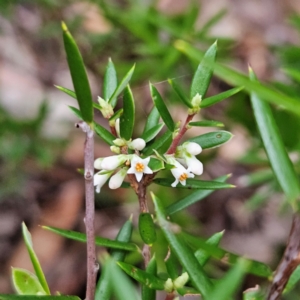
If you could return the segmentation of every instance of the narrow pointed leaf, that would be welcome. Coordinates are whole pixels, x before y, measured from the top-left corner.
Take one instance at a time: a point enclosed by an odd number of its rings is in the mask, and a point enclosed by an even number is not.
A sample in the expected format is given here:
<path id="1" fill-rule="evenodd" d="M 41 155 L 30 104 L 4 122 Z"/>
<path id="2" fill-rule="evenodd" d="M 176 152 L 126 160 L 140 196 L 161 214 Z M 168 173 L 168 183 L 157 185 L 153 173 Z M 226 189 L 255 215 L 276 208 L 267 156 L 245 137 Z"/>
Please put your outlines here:
<path id="1" fill-rule="evenodd" d="M 100 237 L 96 237 L 95 240 L 95 244 L 99 246 L 102 246 L 110 248 L 123 250 L 126 251 L 136 251 L 139 249 L 136 244 L 131 243 L 127 243 L 119 241 L 112 240 L 105 238 Z M 65 237 L 71 239 L 82 242 L 86 243 L 86 235 L 82 233 L 69 230 L 66 230 L 54 227 L 48 226 L 42 226 L 42 228 L 53 232 L 57 234 Z"/>
<path id="2" fill-rule="evenodd" d="M 117 300 L 123 300 L 128 299 L 133 300 L 137 300 L 138 298 L 135 288 L 132 283 L 129 279 L 119 267 L 113 259 L 108 259 L 105 264 L 105 267 L 108 271 L 109 275 L 109 280 L 111 281 L 113 290 L 113 294 L 116 295 Z"/>
<path id="3" fill-rule="evenodd" d="M 264 300 L 266 299 L 266 295 L 265 294 L 260 288 L 257 284 L 255 287 L 251 288 L 248 289 L 243 292 L 243 300 Z"/>
<path id="4" fill-rule="evenodd" d="M 142 134 L 141 137 L 141 138 L 145 140 L 146 143 L 150 141 L 155 138 L 164 126 L 164 125 L 165 124 L 162 123 L 158 124 L 153 127 L 147 131 Z"/>
<path id="5" fill-rule="evenodd" d="M 109 275 L 106 268 L 105 272 L 101 272 L 101 275 L 97 284 L 95 296 L 95 300 L 108 300 L 111 298 L 112 290 L 112 285 L 110 281 Z M 116 238 L 117 241 L 124 242 L 129 242 L 131 237 L 133 228 L 132 222 L 133 221 L 129 220 L 125 222 L 125 223 L 120 230 Z M 116 261 L 123 261 L 127 252 L 120 250 L 113 250 L 111 254 L 112 259 Z"/>
<path id="6" fill-rule="evenodd" d="M 161 96 L 155 87 L 151 84 L 150 85 L 150 90 L 152 99 L 156 107 L 159 112 L 161 117 L 169 130 L 172 132 L 174 131 L 175 127 L 174 121 L 173 120 L 168 110 L 166 105 L 163 100 Z"/>
<path id="7" fill-rule="evenodd" d="M 180 233 L 179 235 L 186 240 L 187 243 L 198 250 L 200 248 L 205 251 L 209 255 L 215 258 L 220 260 L 224 259 L 224 262 L 231 264 L 235 264 L 240 257 L 240 256 L 233 253 L 227 251 L 217 246 L 208 244 L 205 240 L 199 237 L 195 237 L 189 234 L 185 233 Z M 248 259 L 247 260 L 251 262 L 249 269 L 249 273 L 259 276 L 268 278 L 268 277 L 272 276 L 273 271 L 271 270 L 269 266 L 261 262 L 256 261 Z"/>
<path id="8" fill-rule="evenodd" d="M 115 107 L 117 102 L 117 98 L 128 84 L 133 74 L 135 67 L 135 65 L 133 65 L 133 66 L 128 72 L 122 80 L 109 99 L 109 103 L 113 106 L 111 107 Z"/>
<path id="9" fill-rule="evenodd" d="M 135 108 L 134 99 L 130 88 L 129 85 L 125 88 L 123 96 L 123 113 L 120 118 L 120 136 L 126 140 L 129 140 L 132 136 L 134 126 L 135 118 Z"/>
<path id="10" fill-rule="evenodd" d="M 200 248 L 194 254 L 200 265 L 203 266 L 206 264 L 210 257 L 210 254 L 204 251 Z M 206 243 L 210 245 L 217 246 L 218 246 L 224 234 L 224 231 L 222 231 L 216 233 L 206 240 Z"/>
<path id="11" fill-rule="evenodd" d="M 202 96 L 203 99 L 209 86 L 211 78 L 213 73 L 215 60 L 216 60 L 217 48 L 217 42 L 215 42 L 206 52 L 196 71 L 192 81 L 190 93 L 190 98 L 193 99 L 193 98 L 197 93 Z"/>
<path id="12" fill-rule="evenodd" d="M 154 194 L 151 194 L 154 204 L 158 222 L 163 232 L 165 237 L 170 245 L 171 249 L 176 255 L 178 259 L 182 265 L 187 271 L 190 279 L 194 285 L 199 291 L 203 296 L 204 299 L 210 299 L 207 296 L 211 290 L 212 285 L 209 279 L 204 272 L 202 268 L 196 259 L 193 253 L 187 245 L 174 234 L 171 229 L 172 227 L 170 223 L 166 219 L 166 217 L 160 201 Z"/>
<path id="13" fill-rule="evenodd" d="M 189 126 L 200 127 L 224 127 L 224 124 L 222 122 L 211 120 L 201 120 L 203 121 L 191 122 L 190 121 Z"/>
<path id="14" fill-rule="evenodd" d="M 233 69 L 224 65 L 215 62 L 214 74 L 229 84 L 235 86 L 244 86 L 244 89 L 249 92 L 253 91 L 260 97 L 267 101 L 281 106 L 287 110 L 295 114 L 300 115 L 300 98 L 291 97 L 277 90 L 272 87 L 265 84 L 260 84 L 257 82 L 249 80 L 248 76 L 236 71 Z M 177 40 L 175 43 L 175 48 L 184 53 L 192 59 L 199 62 L 199 57 L 203 57 L 204 53 L 200 50 L 195 48 L 188 43 L 182 40 Z"/>
<path id="15" fill-rule="evenodd" d="M 139 282 L 145 285 L 149 288 L 157 290 L 164 290 L 165 281 L 149 273 L 135 267 L 135 266 L 122 262 L 118 262 L 117 264 L 130 276 Z"/>
<path id="16" fill-rule="evenodd" d="M 109 58 L 104 77 L 103 86 L 103 96 L 104 100 L 108 101 L 117 87 L 117 76 L 115 68 L 111 58 Z M 112 101 L 115 101 L 113 98 Z"/>
<path id="17" fill-rule="evenodd" d="M 195 179 L 187 179 L 186 182 L 186 186 L 179 184 L 176 186 L 177 188 L 188 189 L 194 189 L 211 190 L 215 190 L 227 188 L 234 188 L 235 186 L 230 184 L 221 182 L 213 181 L 203 181 Z M 153 182 L 159 185 L 170 187 L 174 180 L 173 178 L 154 178 Z"/>
<path id="18" fill-rule="evenodd" d="M 152 157 L 151 156 L 150 161 L 148 165 L 150 169 L 154 172 L 156 172 L 160 170 L 164 169 L 164 162 L 158 159 Z"/>
<path id="19" fill-rule="evenodd" d="M 22 224 L 22 230 L 23 236 L 27 250 L 31 260 L 36 275 L 40 283 L 44 290 L 47 295 L 50 295 L 50 291 L 44 274 L 38 259 L 34 250 L 32 242 L 31 235 L 26 226 L 24 222 Z"/>
<path id="20" fill-rule="evenodd" d="M 293 206 L 295 205 L 300 193 L 299 181 L 290 159 L 285 148 L 276 123 L 269 105 L 261 99 L 254 91 L 251 95 L 251 101 L 255 117 L 261 137 L 271 165 L 275 175 L 280 185 L 286 196 Z M 250 70 L 250 78 L 254 81 L 256 81 L 256 77 L 252 70 Z"/>
<path id="21" fill-rule="evenodd" d="M 298 265 L 296 269 L 293 272 L 289 279 L 284 291 L 284 293 L 286 293 L 292 290 L 295 286 L 300 280 L 300 265 Z"/>
<path id="22" fill-rule="evenodd" d="M 75 99 L 77 99 L 76 94 L 75 92 L 71 90 L 64 87 L 63 87 L 56 85 L 55 86 L 56 88 L 70 96 Z"/>
<path id="23" fill-rule="evenodd" d="M 69 31 L 66 25 L 62 22 L 63 36 L 65 49 L 68 63 L 74 87 L 76 93 L 76 97 L 79 105 L 83 120 L 91 125 L 93 121 L 93 104 L 91 92 L 83 60 L 76 43 Z"/>
<path id="24" fill-rule="evenodd" d="M 154 289 L 152 289 L 143 284 L 142 287 L 142 300 L 156 300 L 156 290 Z M 156 277 L 157 271 L 157 265 L 155 255 L 151 258 L 151 259 L 149 263 L 146 268 L 146 272 Z"/>
<path id="25" fill-rule="evenodd" d="M 95 131 L 103 140 L 104 141 L 109 145 L 114 145 L 113 141 L 117 138 L 106 129 L 100 125 L 96 123 L 94 123 L 94 127 Z"/>
<path id="26" fill-rule="evenodd" d="M 212 299 L 225 300 L 232 299 L 232 298 L 237 290 L 240 286 L 249 267 L 249 261 L 243 259 L 239 259 L 235 266 L 233 266 L 231 270 L 227 272 L 225 276 L 216 283 L 213 290 L 212 291 L 209 295 L 207 299 Z"/>
<path id="27" fill-rule="evenodd" d="M 175 80 L 169 79 L 168 81 L 169 83 L 177 94 L 180 99 L 187 107 L 191 108 L 193 107 L 189 99 L 184 94 L 184 93 L 181 88 L 176 82 Z"/>
<path id="28" fill-rule="evenodd" d="M 71 106 L 68 106 L 77 117 L 82 120 L 82 116 L 80 110 L 75 107 Z"/>
<path id="29" fill-rule="evenodd" d="M 167 255 L 167 258 L 165 259 L 165 263 L 167 271 L 168 274 L 171 279 L 174 280 L 179 276 L 178 269 L 178 261 L 173 252 L 169 248 L 169 251 Z"/>
<path id="30" fill-rule="evenodd" d="M 205 149 L 217 147 L 229 141 L 233 136 L 230 132 L 224 131 L 213 131 L 215 132 L 211 132 L 201 135 L 197 136 L 188 140 L 188 141 L 197 143 L 198 144 L 203 148 L 201 149 Z"/>
<path id="31" fill-rule="evenodd" d="M 143 132 L 143 134 L 151 129 L 158 124 L 160 117 L 160 115 L 156 107 L 157 106 L 153 106 L 153 107 L 147 119 Z"/>
<path id="32" fill-rule="evenodd" d="M 237 87 L 221 93 L 217 95 L 213 96 L 203 99 L 200 105 L 201 108 L 205 108 L 213 105 L 223 100 L 228 98 L 241 91 L 244 87 Z"/>
<path id="33" fill-rule="evenodd" d="M 166 213 L 167 215 L 171 215 L 192 205 L 195 203 L 204 199 L 214 191 L 215 190 L 197 190 L 180 200 L 172 204 L 166 208 Z M 215 179 L 216 182 L 224 182 L 228 179 L 230 175 L 225 175 L 223 176 Z"/>
<path id="34" fill-rule="evenodd" d="M 169 141 L 172 136 L 172 132 L 168 131 L 167 130 L 164 134 L 154 141 L 154 143 L 146 147 L 143 151 L 143 155 L 148 156 L 152 154 L 153 153 L 153 149 L 156 150 L 163 146 L 165 143 Z"/>
<path id="35" fill-rule="evenodd" d="M 46 295 L 46 293 L 44 290 L 35 274 L 32 273 L 25 269 L 13 268 L 12 270 L 12 274 L 13 284 L 16 291 L 19 295 Z"/>

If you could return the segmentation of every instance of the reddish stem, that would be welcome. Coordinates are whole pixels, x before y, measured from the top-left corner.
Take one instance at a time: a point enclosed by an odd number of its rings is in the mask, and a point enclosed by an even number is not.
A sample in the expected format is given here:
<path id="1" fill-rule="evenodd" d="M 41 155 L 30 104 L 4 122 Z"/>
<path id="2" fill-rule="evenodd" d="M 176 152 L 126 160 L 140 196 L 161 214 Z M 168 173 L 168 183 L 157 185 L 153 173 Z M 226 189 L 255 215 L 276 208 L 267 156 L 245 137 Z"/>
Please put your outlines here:
<path id="1" fill-rule="evenodd" d="M 166 154 L 174 154 L 179 143 L 181 139 L 188 129 L 188 125 L 189 123 L 193 118 L 195 114 L 191 114 L 193 115 L 188 115 L 183 126 L 181 128 L 179 132 L 172 142 L 172 143 L 169 148 Z"/>

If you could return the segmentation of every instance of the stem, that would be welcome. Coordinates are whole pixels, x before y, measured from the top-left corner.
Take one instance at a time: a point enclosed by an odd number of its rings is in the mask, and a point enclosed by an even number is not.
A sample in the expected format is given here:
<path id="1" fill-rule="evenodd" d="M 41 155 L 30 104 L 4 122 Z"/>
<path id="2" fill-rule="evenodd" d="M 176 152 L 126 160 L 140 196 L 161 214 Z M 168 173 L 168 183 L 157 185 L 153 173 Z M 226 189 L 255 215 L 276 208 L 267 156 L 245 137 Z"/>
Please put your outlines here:
<path id="1" fill-rule="evenodd" d="M 183 126 L 181 128 L 179 132 L 172 142 L 172 143 L 169 148 L 166 154 L 174 154 L 179 143 L 181 139 L 188 129 L 188 124 L 193 118 L 195 114 L 191 114 L 193 115 L 188 115 Z"/>
<path id="2" fill-rule="evenodd" d="M 171 293 L 167 293 L 165 300 L 173 300 L 175 298 L 175 294 L 173 292 Z"/>
<path id="3" fill-rule="evenodd" d="M 280 299 L 282 293 L 291 275 L 296 268 L 300 263 L 300 215 L 294 214 L 292 225 L 288 241 L 283 257 L 280 263 L 277 268 L 270 290 L 267 300 L 275 300 Z"/>
<path id="4" fill-rule="evenodd" d="M 85 300 L 94 300 L 96 281 L 96 277 L 99 266 L 96 260 L 95 234 L 94 227 L 95 208 L 94 203 L 94 186 L 93 182 L 94 168 L 94 132 L 87 123 L 83 122 L 76 123 L 76 127 L 80 127 L 86 134 L 86 138 L 84 146 L 84 167 L 85 189 L 86 214 L 84 220 L 86 228 L 87 244 L 87 277 L 86 296 Z"/>

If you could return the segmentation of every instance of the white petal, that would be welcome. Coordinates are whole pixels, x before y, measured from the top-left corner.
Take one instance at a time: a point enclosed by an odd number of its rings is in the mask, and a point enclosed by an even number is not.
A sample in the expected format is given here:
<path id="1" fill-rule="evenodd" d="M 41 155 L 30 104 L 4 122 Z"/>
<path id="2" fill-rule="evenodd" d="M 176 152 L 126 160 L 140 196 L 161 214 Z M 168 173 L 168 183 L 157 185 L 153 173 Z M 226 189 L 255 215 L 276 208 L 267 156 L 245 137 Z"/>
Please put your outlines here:
<path id="1" fill-rule="evenodd" d="M 176 187 L 179 181 L 176 179 L 171 185 L 172 187 Z"/>
<path id="2" fill-rule="evenodd" d="M 128 168 L 127 174 L 133 174 L 137 171 L 135 171 L 135 166 L 132 165 L 129 169 Z"/>
<path id="3" fill-rule="evenodd" d="M 126 170 L 121 169 L 121 170 L 111 177 L 109 181 L 109 188 L 112 189 L 116 189 L 120 187 L 121 186 L 126 175 Z"/>
<path id="4" fill-rule="evenodd" d="M 125 162 L 127 158 L 126 155 L 115 155 L 113 156 L 105 157 L 102 162 L 101 165 L 102 169 L 107 170 L 114 170 Z"/>
<path id="5" fill-rule="evenodd" d="M 132 149 L 137 150 L 139 151 L 144 149 L 146 145 L 146 143 L 143 139 L 139 138 L 136 139 L 135 139 L 129 144 L 129 148 Z"/>
<path id="6" fill-rule="evenodd" d="M 143 173 L 148 174 L 153 174 L 153 171 L 147 166 L 146 166 L 143 172 Z"/>
<path id="7" fill-rule="evenodd" d="M 101 164 L 103 160 L 103 158 L 99 158 L 95 160 L 94 163 L 94 168 L 100 170 L 102 168 L 101 165 Z"/>
<path id="8" fill-rule="evenodd" d="M 136 179 L 139 183 L 140 182 L 143 176 L 143 173 L 141 172 L 137 172 L 135 173 Z"/>
<path id="9" fill-rule="evenodd" d="M 190 157 L 192 158 L 186 157 L 186 162 L 188 166 L 188 171 L 194 173 L 196 175 L 201 175 L 203 172 L 203 164 L 194 156 Z"/>

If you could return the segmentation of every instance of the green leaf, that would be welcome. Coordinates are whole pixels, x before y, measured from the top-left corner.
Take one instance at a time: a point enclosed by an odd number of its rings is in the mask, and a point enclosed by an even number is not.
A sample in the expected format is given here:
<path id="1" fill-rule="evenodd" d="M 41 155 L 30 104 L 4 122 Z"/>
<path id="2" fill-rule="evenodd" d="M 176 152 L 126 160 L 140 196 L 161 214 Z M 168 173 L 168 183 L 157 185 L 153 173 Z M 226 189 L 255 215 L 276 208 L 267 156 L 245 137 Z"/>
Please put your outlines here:
<path id="1" fill-rule="evenodd" d="M 156 298 L 156 290 L 154 289 L 152 289 L 143 284 L 142 287 L 142 300 L 155 300 Z M 151 258 L 151 259 L 146 268 L 146 272 L 150 274 L 151 275 L 156 276 L 157 272 L 157 267 L 155 255 Z"/>
<path id="2" fill-rule="evenodd" d="M 150 90 L 152 99 L 156 107 L 159 112 L 161 117 L 169 130 L 172 132 L 175 130 L 175 125 L 173 120 L 168 110 L 166 105 L 163 100 L 161 96 L 155 87 L 151 84 L 150 85 Z"/>
<path id="3" fill-rule="evenodd" d="M 113 141 L 117 138 L 106 129 L 100 125 L 96 123 L 94 123 L 95 132 L 109 145 L 114 145 Z"/>
<path id="4" fill-rule="evenodd" d="M 191 122 L 188 124 L 189 126 L 204 127 L 224 127 L 224 124 L 222 122 L 211 120 L 201 120 L 203 121 Z"/>
<path id="5" fill-rule="evenodd" d="M 135 266 L 122 262 L 120 262 L 116 263 L 130 276 L 136 280 L 149 288 L 157 290 L 164 290 L 164 287 L 165 281 L 153 275 L 135 267 Z"/>
<path id="6" fill-rule="evenodd" d="M 0 300 L 82 300 L 78 297 L 76 296 L 48 296 L 26 295 L 21 295 L 23 296 L 16 295 L 0 294 Z"/>
<path id="7" fill-rule="evenodd" d="M 12 274 L 13 284 L 16 291 L 19 295 L 46 295 L 46 293 L 44 290 L 35 274 L 32 273 L 27 270 L 23 269 L 16 268 L 12 268 Z"/>
<path id="8" fill-rule="evenodd" d="M 62 91 L 68 95 L 75 99 L 77 99 L 76 94 L 75 92 L 71 90 L 64 87 L 63 87 L 56 85 L 54 86 L 61 91 Z"/>
<path id="9" fill-rule="evenodd" d="M 201 248 L 211 256 L 217 259 L 222 260 L 223 258 L 227 258 L 222 261 L 227 262 L 230 264 L 235 264 L 240 257 L 240 256 L 234 254 L 214 245 L 207 244 L 205 240 L 199 237 L 195 237 L 189 234 L 181 232 L 179 235 L 186 240 L 189 244 L 197 249 Z M 272 276 L 272 271 L 269 266 L 263 263 L 256 261 L 247 259 L 251 262 L 248 272 L 252 274 L 259 276 L 268 278 L 268 277 Z"/>
<path id="10" fill-rule="evenodd" d="M 123 113 L 120 118 L 120 136 L 126 140 L 130 140 L 132 136 L 134 126 L 135 118 L 135 108 L 134 99 L 130 88 L 129 85 L 125 88 L 123 98 Z"/>
<path id="11" fill-rule="evenodd" d="M 109 58 L 104 77 L 103 86 L 103 98 L 107 101 L 108 101 L 117 87 L 117 76 L 115 68 L 111 58 Z M 115 101 L 115 99 L 112 99 L 112 101 Z"/>
<path id="12" fill-rule="evenodd" d="M 24 222 L 22 224 L 22 230 L 23 236 L 27 250 L 31 260 L 36 275 L 40 283 L 44 290 L 47 295 L 50 295 L 50 291 L 42 269 L 38 259 L 34 251 L 30 232 L 28 230 Z"/>
<path id="13" fill-rule="evenodd" d="M 138 251 L 139 248 L 135 244 L 122 242 L 100 237 L 96 237 L 95 240 L 95 244 L 99 246 L 102 246 L 110 248 L 123 250 L 126 251 Z M 66 230 L 50 226 L 42 226 L 42 228 L 50 231 L 70 239 L 86 243 L 86 235 L 82 233 L 69 230 Z"/>
<path id="14" fill-rule="evenodd" d="M 205 149 L 217 147 L 229 141 L 233 136 L 230 132 L 224 131 L 213 131 L 215 132 L 211 132 L 201 135 L 197 136 L 188 140 L 188 141 L 197 143 L 198 144 L 203 148 L 201 149 Z"/>
<path id="15" fill-rule="evenodd" d="M 95 296 L 95 300 L 108 300 L 111 298 L 112 290 L 112 285 L 110 281 L 109 274 L 105 268 L 105 272 L 101 272 L 101 275 L 97 284 Z M 125 222 L 125 223 L 120 230 L 116 238 L 117 241 L 124 242 L 129 242 L 132 234 L 133 227 L 131 219 Z M 127 252 L 120 250 L 113 250 L 111 254 L 112 259 L 116 261 L 123 261 Z"/>
<path id="16" fill-rule="evenodd" d="M 184 93 L 181 88 L 176 82 L 177 81 L 171 80 L 173 79 L 168 79 L 168 81 L 169 83 L 177 94 L 179 98 L 187 107 L 191 108 L 193 107 L 190 101 L 191 100 L 187 98 L 184 94 Z"/>
<path id="17" fill-rule="evenodd" d="M 165 258 L 165 263 L 168 274 L 171 279 L 174 280 L 179 276 L 178 271 L 178 261 L 173 252 L 169 249 L 167 256 L 166 260 Z"/>
<path id="18" fill-rule="evenodd" d="M 284 193 L 296 210 L 296 201 L 299 196 L 300 192 L 299 182 L 298 177 L 294 169 L 291 161 L 284 146 L 283 142 L 280 136 L 279 130 L 277 126 L 271 110 L 268 104 L 261 99 L 254 91 L 251 95 L 251 101 L 255 117 L 261 137 L 271 165 L 275 175 Z M 256 81 L 255 75 L 250 68 L 250 76 L 251 80 Z"/>
<path id="19" fill-rule="evenodd" d="M 292 290 L 299 281 L 300 279 L 300 266 L 298 265 L 296 269 L 295 269 L 290 277 L 286 286 L 284 290 L 284 293 L 286 293 Z"/>
<path id="20" fill-rule="evenodd" d="M 156 107 L 157 106 L 154 106 L 149 115 L 147 118 L 147 119 L 143 132 L 143 134 L 151 129 L 158 124 L 160 117 L 160 115 Z"/>
<path id="21" fill-rule="evenodd" d="M 177 185 L 177 188 L 188 189 L 194 189 L 211 190 L 215 190 L 227 188 L 234 188 L 235 186 L 230 184 L 221 182 L 213 181 L 205 181 L 194 179 L 187 179 L 186 181 L 186 185 L 184 186 L 180 184 Z M 159 185 L 170 187 L 174 180 L 173 178 L 154 178 L 153 182 Z"/>
<path id="22" fill-rule="evenodd" d="M 151 157 L 149 162 L 148 167 L 154 172 L 156 172 L 162 169 L 164 169 L 164 162 L 158 159 Z"/>
<path id="23" fill-rule="evenodd" d="M 205 108 L 213 105 L 223 100 L 228 98 L 241 91 L 244 87 L 243 86 L 241 87 L 237 87 L 213 96 L 203 99 L 200 105 L 201 108 Z"/>
<path id="24" fill-rule="evenodd" d="M 116 264 L 116 262 L 112 259 L 108 259 L 105 264 L 104 269 L 105 267 L 108 271 L 109 275 L 109 279 L 112 284 L 113 289 L 113 293 L 116 295 L 117 299 L 122 300 L 128 299 L 132 300 L 136 300 L 138 299 L 137 294 L 135 288 L 128 278 L 120 269 Z"/>
<path id="25" fill-rule="evenodd" d="M 144 148 L 143 152 L 142 150 L 144 156 L 148 156 L 152 154 L 153 153 L 153 149 L 156 150 L 157 150 L 170 140 L 170 139 L 172 136 L 172 132 L 168 131 L 167 130 L 164 134 L 154 141 L 154 143 Z"/>
<path id="26" fill-rule="evenodd" d="M 86 122 L 90 125 L 92 125 L 93 119 L 93 104 L 91 92 L 83 60 L 76 43 L 72 36 L 68 30 L 67 26 L 62 21 L 63 37 L 65 50 L 70 71 L 74 87 L 76 93 L 76 97 L 78 102 L 83 119 Z"/>
<path id="27" fill-rule="evenodd" d="M 114 121 L 116 121 L 119 117 L 120 119 L 120 117 L 123 113 L 123 108 L 122 108 L 118 110 L 113 114 L 114 115 L 109 118 L 109 122 Z"/>
<path id="28" fill-rule="evenodd" d="M 203 97 L 204 98 L 207 90 L 209 86 L 211 78 L 213 73 L 215 60 L 216 60 L 217 48 L 217 42 L 215 42 L 206 52 L 195 73 L 192 81 L 190 93 L 190 98 L 193 99 L 193 98 L 197 93 Z"/>
<path id="29" fill-rule="evenodd" d="M 108 103 L 109 102 L 112 106 L 113 107 L 115 107 L 117 102 L 117 98 L 121 93 L 127 85 L 129 82 L 133 74 L 135 67 L 135 65 L 133 65 L 133 66 L 128 72 L 117 87 L 109 99 Z"/>
<path id="30" fill-rule="evenodd" d="M 204 199 L 214 191 L 215 190 L 197 190 L 180 200 L 172 204 L 166 208 L 166 213 L 167 215 L 171 215 L 192 205 L 195 203 Z M 225 182 L 230 176 L 231 175 L 226 175 L 215 179 L 216 182 Z"/>
<path id="31" fill-rule="evenodd" d="M 213 290 L 211 292 L 207 298 L 208 299 L 212 299 L 225 300 L 232 299 L 236 291 L 240 286 L 249 267 L 249 261 L 243 259 L 239 259 L 235 266 L 229 271 L 227 272 L 225 276 L 216 283 Z"/>
<path id="32" fill-rule="evenodd" d="M 291 97 L 278 91 L 271 87 L 264 84 L 260 84 L 254 81 L 250 81 L 248 77 L 241 73 L 221 64 L 215 63 L 214 74 L 223 80 L 227 83 L 233 86 L 244 86 L 244 89 L 249 92 L 253 91 L 260 97 L 267 101 L 281 106 L 287 110 L 291 112 L 300 116 L 300 98 Z M 188 43 L 182 40 L 177 40 L 175 43 L 175 48 L 184 53 L 192 59 L 199 62 L 199 57 L 203 56 L 203 52 L 200 50 L 195 48 Z"/>
<path id="33" fill-rule="evenodd" d="M 165 237 L 170 245 L 171 249 L 176 255 L 178 259 L 182 265 L 187 271 L 190 279 L 194 285 L 199 291 L 203 295 L 204 299 L 209 299 L 207 297 L 212 287 L 212 285 L 209 279 L 204 272 L 202 268 L 196 259 L 193 253 L 182 240 L 179 239 L 172 231 L 172 226 L 166 219 L 160 200 L 152 193 L 151 194 L 155 207 L 156 214 L 158 222 L 163 232 Z"/>
<path id="34" fill-rule="evenodd" d="M 148 130 L 141 135 L 141 138 L 145 140 L 146 143 L 154 139 L 158 134 L 164 126 L 164 123 L 159 123 L 161 124 L 158 124 Z"/>
<path id="35" fill-rule="evenodd" d="M 210 257 L 210 254 L 204 251 L 200 248 L 194 254 L 200 265 L 203 266 L 205 265 Z M 224 234 L 224 230 L 220 232 L 218 232 L 216 233 L 206 240 L 206 243 L 210 245 L 217 246 L 218 246 Z"/>
<path id="36" fill-rule="evenodd" d="M 80 110 L 75 107 L 71 106 L 68 106 L 77 117 L 82 120 L 82 116 Z"/>
<path id="37" fill-rule="evenodd" d="M 257 284 L 254 288 L 250 288 L 244 291 L 243 294 L 243 300 L 262 300 L 266 299 L 266 294 L 265 296 L 258 285 Z"/>

